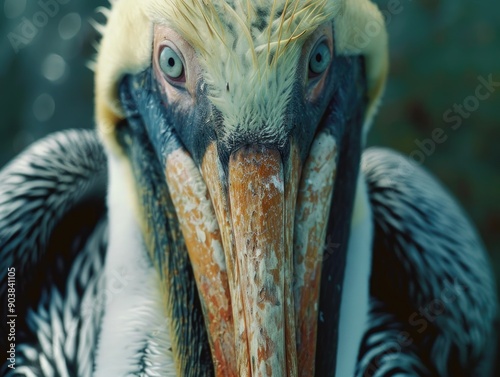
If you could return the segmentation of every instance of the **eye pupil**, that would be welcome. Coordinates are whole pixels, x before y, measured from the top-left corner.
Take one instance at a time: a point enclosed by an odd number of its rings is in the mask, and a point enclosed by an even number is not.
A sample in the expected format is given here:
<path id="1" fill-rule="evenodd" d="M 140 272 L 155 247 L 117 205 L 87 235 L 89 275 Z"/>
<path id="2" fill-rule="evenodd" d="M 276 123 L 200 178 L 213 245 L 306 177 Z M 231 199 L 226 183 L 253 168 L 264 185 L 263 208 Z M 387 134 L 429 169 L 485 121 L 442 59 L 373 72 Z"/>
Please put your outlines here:
<path id="1" fill-rule="evenodd" d="M 309 76 L 314 77 L 321 74 L 326 71 L 330 63 L 331 59 L 331 53 L 329 48 L 325 41 L 317 45 L 314 49 L 311 55 L 309 63 Z"/>
<path id="2" fill-rule="evenodd" d="M 168 61 L 169 66 L 172 67 L 175 65 L 175 61 L 174 58 L 170 57 Z"/>

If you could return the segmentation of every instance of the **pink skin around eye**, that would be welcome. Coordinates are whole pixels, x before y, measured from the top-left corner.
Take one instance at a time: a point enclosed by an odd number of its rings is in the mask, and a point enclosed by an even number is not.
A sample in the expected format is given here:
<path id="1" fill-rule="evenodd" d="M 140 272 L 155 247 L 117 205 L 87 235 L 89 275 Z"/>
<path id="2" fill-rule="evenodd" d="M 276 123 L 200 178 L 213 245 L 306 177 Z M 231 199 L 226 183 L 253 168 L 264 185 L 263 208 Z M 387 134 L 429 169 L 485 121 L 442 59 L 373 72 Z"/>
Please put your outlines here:
<path id="1" fill-rule="evenodd" d="M 196 94 L 196 85 L 201 73 L 201 70 L 197 60 L 196 52 L 182 36 L 169 27 L 161 25 L 155 25 L 154 30 L 153 65 L 155 77 L 162 88 L 169 102 L 190 102 L 194 101 Z M 161 52 L 166 47 L 170 47 L 181 59 L 184 65 L 183 79 L 179 80 L 172 79 L 168 79 L 160 67 L 159 60 Z"/>
<path id="2" fill-rule="evenodd" d="M 306 42 L 302 50 L 302 60 L 306 66 L 307 72 L 305 76 L 307 81 L 309 78 L 309 66 L 310 54 L 312 53 L 312 49 L 317 45 L 318 39 L 322 38 L 329 48 L 333 61 L 333 35 L 331 23 L 329 21 L 318 28 L 309 39 L 310 42 Z M 315 77 L 310 78 L 312 84 L 309 88 L 306 95 L 309 101 L 315 101 L 322 95 L 330 67 L 327 67 L 326 71 Z"/>

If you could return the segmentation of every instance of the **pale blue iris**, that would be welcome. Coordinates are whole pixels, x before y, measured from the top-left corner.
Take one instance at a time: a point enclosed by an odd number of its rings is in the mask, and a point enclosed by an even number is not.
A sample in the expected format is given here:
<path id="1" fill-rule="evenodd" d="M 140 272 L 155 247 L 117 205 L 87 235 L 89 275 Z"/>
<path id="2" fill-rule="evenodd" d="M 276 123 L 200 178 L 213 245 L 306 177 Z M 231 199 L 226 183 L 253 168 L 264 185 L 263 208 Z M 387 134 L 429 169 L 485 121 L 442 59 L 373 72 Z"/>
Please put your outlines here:
<path id="1" fill-rule="evenodd" d="M 175 79 L 180 77 L 183 73 L 184 69 L 182 61 L 175 51 L 169 47 L 165 47 L 162 51 L 160 55 L 160 66 L 162 70 L 165 74 L 171 78 Z"/>
<path id="2" fill-rule="evenodd" d="M 327 44 L 324 42 L 317 45 L 313 51 L 310 58 L 309 67 L 312 73 L 316 74 L 320 74 L 324 72 L 330 64 L 331 58 L 331 54 Z"/>

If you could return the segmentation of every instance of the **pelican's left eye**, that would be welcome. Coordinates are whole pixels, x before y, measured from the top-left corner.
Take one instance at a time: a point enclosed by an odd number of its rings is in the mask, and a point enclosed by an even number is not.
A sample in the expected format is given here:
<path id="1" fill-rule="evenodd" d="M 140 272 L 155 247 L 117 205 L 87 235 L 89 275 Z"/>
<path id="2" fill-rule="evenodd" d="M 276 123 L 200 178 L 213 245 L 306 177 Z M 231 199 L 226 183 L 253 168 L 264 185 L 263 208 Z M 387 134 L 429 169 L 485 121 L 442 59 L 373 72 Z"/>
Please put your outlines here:
<path id="1" fill-rule="evenodd" d="M 326 42 L 322 42 L 315 47 L 311 54 L 309 64 L 310 76 L 315 76 L 320 74 L 324 72 L 328 67 L 330 63 L 331 59 L 331 55 L 330 50 Z"/>
<path id="2" fill-rule="evenodd" d="M 161 52 L 159 61 L 161 70 L 167 75 L 167 77 L 175 81 L 179 81 L 183 78 L 184 72 L 184 67 L 183 63 L 181 59 L 178 55 L 173 49 L 169 47 L 165 47 Z"/>

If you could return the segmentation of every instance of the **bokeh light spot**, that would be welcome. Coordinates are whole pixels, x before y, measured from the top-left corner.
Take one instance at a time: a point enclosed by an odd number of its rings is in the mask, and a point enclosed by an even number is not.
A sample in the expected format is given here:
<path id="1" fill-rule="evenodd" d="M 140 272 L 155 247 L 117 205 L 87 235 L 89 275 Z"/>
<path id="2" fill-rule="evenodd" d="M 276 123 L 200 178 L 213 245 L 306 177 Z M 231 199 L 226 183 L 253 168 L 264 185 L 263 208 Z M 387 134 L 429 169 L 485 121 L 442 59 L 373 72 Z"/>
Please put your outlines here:
<path id="1" fill-rule="evenodd" d="M 39 96 L 35 101 L 33 105 L 33 112 L 36 119 L 40 122 L 44 122 L 50 120 L 54 114 L 55 110 L 55 102 L 52 96 L 46 93 Z"/>
<path id="2" fill-rule="evenodd" d="M 45 78 L 51 81 L 57 81 L 61 79 L 64 75 L 66 71 L 67 66 L 66 62 L 62 56 L 55 54 L 49 54 L 44 60 L 42 64 L 42 73 Z"/>
<path id="3" fill-rule="evenodd" d="M 60 20 L 58 29 L 60 37 L 65 40 L 68 40 L 76 36 L 80 30 L 82 25 L 82 21 L 80 16 L 76 13 L 69 13 Z"/>
<path id="4" fill-rule="evenodd" d="M 7 18 L 11 19 L 19 17 L 25 10 L 26 6 L 26 0 L 5 0 L 4 5 L 4 13 Z"/>

